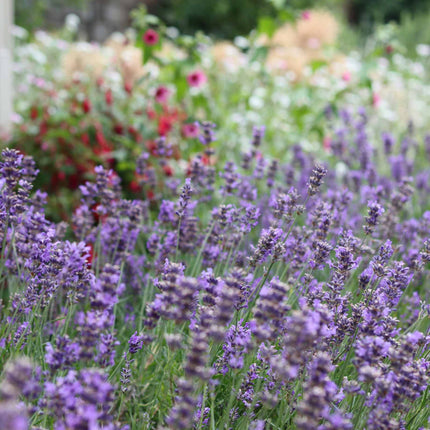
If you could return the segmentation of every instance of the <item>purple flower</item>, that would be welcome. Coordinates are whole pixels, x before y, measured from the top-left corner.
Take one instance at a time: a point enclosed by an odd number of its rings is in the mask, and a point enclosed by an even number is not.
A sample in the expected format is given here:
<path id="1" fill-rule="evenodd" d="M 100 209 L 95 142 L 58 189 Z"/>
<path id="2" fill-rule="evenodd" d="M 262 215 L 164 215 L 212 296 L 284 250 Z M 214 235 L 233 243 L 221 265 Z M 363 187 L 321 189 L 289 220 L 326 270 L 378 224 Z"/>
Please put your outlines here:
<path id="1" fill-rule="evenodd" d="M 372 234 L 374 230 L 376 225 L 378 224 L 380 216 L 384 213 L 384 209 L 382 207 L 378 202 L 374 201 L 369 201 L 368 204 L 368 215 L 369 216 L 365 217 L 366 225 L 363 226 L 365 233 L 368 235 Z"/>
<path id="2" fill-rule="evenodd" d="M 256 149 L 260 146 L 263 138 L 265 134 L 265 126 L 254 126 L 253 129 L 253 136 L 251 144 Z"/>
<path id="3" fill-rule="evenodd" d="M 190 200 L 193 190 L 191 186 L 191 180 L 190 178 L 186 178 L 185 183 L 182 189 L 178 204 L 179 208 L 176 212 L 176 213 L 181 219 L 186 214 L 186 210 Z"/>
<path id="4" fill-rule="evenodd" d="M 207 121 L 203 121 L 205 122 L 199 123 L 201 134 L 199 137 L 200 142 L 204 145 L 209 145 L 216 140 L 214 130 L 216 128 L 216 124 Z"/>
<path id="5" fill-rule="evenodd" d="M 311 196 L 315 195 L 322 184 L 323 183 L 322 179 L 326 176 L 327 172 L 327 169 L 323 166 L 319 164 L 316 164 L 313 170 L 309 180 L 308 187 L 308 194 Z"/>
<path id="6" fill-rule="evenodd" d="M 276 244 L 280 241 L 284 233 L 282 229 L 270 227 L 269 229 L 264 229 L 261 234 L 257 245 L 254 249 L 253 256 L 249 258 L 250 263 L 251 267 L 255 267 L 256 265 L 264 263 L 270 255 L 274 254 Z"/>
<path id="7" fill-rule="evenodd" d="M 237 325 L 234 325 L 229 328 L 226 334 L 223 348 L 224 354 L 217 363 L 217 367 L 219 367 L 222 374 L 226 374 L 231 369 L 239 369 L 243 368 L 245 354 L 250 350 L 252 345 L 251 338 L 250 323 L 243 324 L 243 320 L 240 320 Z"/>
<path id="8" fill-rule="evenodd" d="M 142 349 L 144 341 L 145 341 L 145 336 L 141 335 L 138 335 L 136 331 L 130 338 L 128 342 L 129 344 L 129 350 L 130 354 L 134 354 L 138 351 Z"/>

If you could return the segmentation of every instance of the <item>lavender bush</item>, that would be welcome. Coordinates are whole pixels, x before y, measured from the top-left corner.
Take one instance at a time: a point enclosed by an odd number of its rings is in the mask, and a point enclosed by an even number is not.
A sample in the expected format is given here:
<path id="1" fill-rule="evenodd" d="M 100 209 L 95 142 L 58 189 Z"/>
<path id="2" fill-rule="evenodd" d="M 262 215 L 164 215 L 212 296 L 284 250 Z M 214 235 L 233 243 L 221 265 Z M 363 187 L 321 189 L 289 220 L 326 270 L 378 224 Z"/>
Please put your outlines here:
<path id="1" fill-rule="evenodd" d="M 202 124 L 202 155 L 193 159 L 185 178 L 170 178 L 150 202 L 123 200 L 118 176 L 100 167 L 96 169 L 96 181 L 81 187 L 82 199 L 70 225 L 51 223 L 44 215 L 47 196 L 31 187 L 37 173 L 35 162 L 14 150 L 4 149 L 0 168 L 0 277 L 1 287 L 0 363 L 2 371 L 0 390 L 0 429 L 275 429 L 417 429 L 429 426 L 428 387 L 430 372 L 429 298 L 428 281 L 430 255 L 429 167 L 430 139 L 414 135 L 411 126 L 403 136 L 382 135 L 380 140 L 370 139 L 365 110 L 354 113 L 345 110 L 326 119 L 335 135 L 325 159 L 316 160 L 299 146 L 285 149 L 285 160 L 272 159 L 265 153 L 264 127 L 256 127 L 241 161 L 217 165 L 217 151 L 223 150 L 211 123 Z M 146 185 L 155 172 L 143 153 L 136 165 Z"/>

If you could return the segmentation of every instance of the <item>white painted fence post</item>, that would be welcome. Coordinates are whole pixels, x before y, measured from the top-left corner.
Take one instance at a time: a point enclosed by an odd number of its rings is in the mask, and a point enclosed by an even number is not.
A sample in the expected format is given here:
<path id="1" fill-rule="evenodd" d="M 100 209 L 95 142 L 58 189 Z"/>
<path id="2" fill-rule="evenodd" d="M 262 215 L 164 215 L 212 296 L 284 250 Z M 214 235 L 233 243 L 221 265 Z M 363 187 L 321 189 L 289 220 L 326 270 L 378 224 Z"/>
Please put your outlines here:
<path id="1" fill-rule="evenodd" d="M 6 133 L 10 130 L 11 124 L 11 120 L 13 109 L 13 94 L 12 55 L 12 36 L 13 14 L 13 0 L 0 0 L 0 134 Z"/>

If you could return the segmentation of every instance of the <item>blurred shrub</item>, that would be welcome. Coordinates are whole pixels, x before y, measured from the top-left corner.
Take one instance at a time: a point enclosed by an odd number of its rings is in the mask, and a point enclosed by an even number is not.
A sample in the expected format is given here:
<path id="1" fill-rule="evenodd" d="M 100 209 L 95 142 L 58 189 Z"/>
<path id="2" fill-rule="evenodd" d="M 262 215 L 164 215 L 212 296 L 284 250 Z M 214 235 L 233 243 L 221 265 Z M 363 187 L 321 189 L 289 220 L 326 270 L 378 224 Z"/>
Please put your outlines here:
<path id="1" fill-rule="evenodd" d="M 70 8 L 81 8 L 89 0 L 20 0 L 14 2 L 15 14 L 15 24 L 31 31 L 38 28 L 46 27 L 46 12 L 51 8 L 61 8 L 65 7 Z"/>
<path id="2" fill-rule="evenodd" d="M 162 0 L 149 4 L 151 12 L 158 16 L 169 25 L 177 27 L 184 33 L 192 34 L 198 30 L 223 38 L 232 38 L 240 34 L 246 34 L 256 27 L 259 16 L 275 16 L 277 11 L 274 4 L 266 0 L 219 0 L 215 2 L 210 1 L 192 0 Z"/>
<path id="3" fill-rule="evenodd" d="M 402 16 L 405 12 L 415 14 L 413 13 L 421 12 L 425 9 L 429 10 L 430 4 L 430 0 L 395 0 L 385 1 L 363 0 L 347 0 L 344 4 L 348 20 L 350 23 L 357 24 L 365 28 L 370 28 L 376 23 L 395 21 L 399 22 Z"/>
<path id="4" fill-rule="evenodd" d="M 420 14 L 402 13 L 400 22 L 397 28 L 396 35 L 400 44 L 405 47 L 408 55 L 413 56 L 417 54 L 416 47 L 417 44 L 425 44 L 430 45 L 430 6 L 427 10 Z"/>

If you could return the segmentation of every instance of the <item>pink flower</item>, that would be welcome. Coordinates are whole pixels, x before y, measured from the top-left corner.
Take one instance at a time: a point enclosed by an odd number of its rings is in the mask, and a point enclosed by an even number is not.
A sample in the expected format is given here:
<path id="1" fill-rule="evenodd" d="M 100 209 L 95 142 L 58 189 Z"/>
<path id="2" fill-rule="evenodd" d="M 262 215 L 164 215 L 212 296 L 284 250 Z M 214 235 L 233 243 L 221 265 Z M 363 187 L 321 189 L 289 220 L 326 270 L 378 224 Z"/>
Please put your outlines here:
<path id="1" fill-rule="evenodd" d="M 351 73 L 349 71 L 345 71 L 342 75 L 342 79 L 346 82 L 349 82 L 351 79 Z"/>
<path id="2" fill-rule="evenodd" d="M 148 29 L 144 34 L 143 36 L 143 40 L 146 45 L 151 46 L 155 45 L 157 44 L 159 40 L 159 36 L 157 32 L 156 31 L 152 29 Z"/>
<path id="3" fill-rule="evenodd" d="M 207 78 L 204 72 L 200 70 L 196 70 L 196 71 L 190 73 L 187 77 L 187 81 L 190 87 L 198 87 L 206 83 L 207 79 Z"/>
<path id="4" fill-rule="evenodd" d="M 372 103 L 374 107 L 377 107 L 379 104 L 381 100 L 380 95 L 377 93 L 373 93 L 372 98 Z"/>
<path id="5" fill-rule="evenodd" d="M 159 86 L 156 91 L 155 94 L 155 101 L 161 104 L 165 104 L 167 101 L 170 94 L 170 91 L 164 86 Z"/>
<path id="6" fill-rule="evenodd" d="M 199 135 L 199 128 L 197 124 L 195 123 L 187 123 L 182 126 L 182 134 L 183 134 L 185 138 L 197 138 Z"/>
<path id="7" fill-rule="evenodd" d="M 308 20 L 310 19 L 310 15 L 311 15 L 309 10 L 304 10 L 301 14 L 301 18 L 304 20 Z"/>

